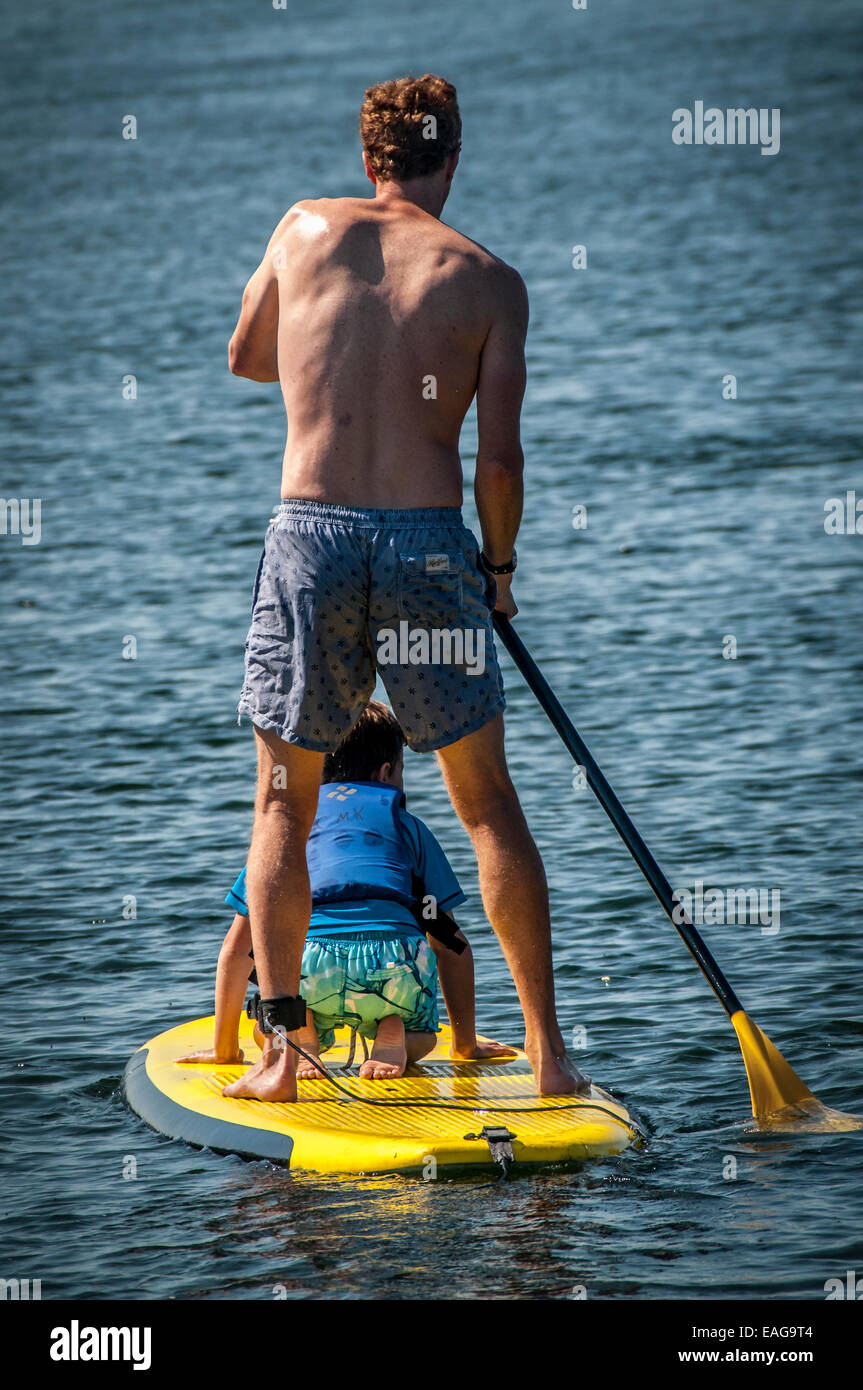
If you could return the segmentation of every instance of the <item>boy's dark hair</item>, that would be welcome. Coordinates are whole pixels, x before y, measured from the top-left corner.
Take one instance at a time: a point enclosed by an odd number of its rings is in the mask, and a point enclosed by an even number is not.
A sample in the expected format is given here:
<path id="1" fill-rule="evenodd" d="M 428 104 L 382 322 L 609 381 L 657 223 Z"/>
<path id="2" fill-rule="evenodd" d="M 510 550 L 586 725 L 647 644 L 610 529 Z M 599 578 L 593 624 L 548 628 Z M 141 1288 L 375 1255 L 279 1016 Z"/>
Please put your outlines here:
<path id="1" fill-rule="evenodd" d="M 361 781 L 369 781 L 384 763 L 396 764 L 405 742 L 403 731 L 391 710 L 381 702 L 373 700 L 368 703 L 357 721 L 335 750 L 324 758 L 322 783 Z"/>

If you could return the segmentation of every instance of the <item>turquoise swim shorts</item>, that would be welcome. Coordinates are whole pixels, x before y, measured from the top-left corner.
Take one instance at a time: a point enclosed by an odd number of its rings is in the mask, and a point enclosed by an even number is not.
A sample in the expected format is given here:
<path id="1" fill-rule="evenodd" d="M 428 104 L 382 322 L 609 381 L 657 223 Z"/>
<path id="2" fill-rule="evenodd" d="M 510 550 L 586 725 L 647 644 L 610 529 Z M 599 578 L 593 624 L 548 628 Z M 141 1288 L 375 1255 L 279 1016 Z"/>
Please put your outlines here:
<path id="1" fill-rule="evenodd" d="M 439 1025 L 437 1005 L 437 968 L 435 955 L 424 936 L 404 936 L 396 933 L 360 932 L 350 935 L 308 936 L 303 953 L 300 993 L 317 1027 L 321 1051 L 334 1045 L 334 1028 L 345 1024 L 354 1028 L 363 1036 L 374 1039 L 380 1019 L 395 1014 L 403 1020 L 405 1031 L 437 1033 Z"/>

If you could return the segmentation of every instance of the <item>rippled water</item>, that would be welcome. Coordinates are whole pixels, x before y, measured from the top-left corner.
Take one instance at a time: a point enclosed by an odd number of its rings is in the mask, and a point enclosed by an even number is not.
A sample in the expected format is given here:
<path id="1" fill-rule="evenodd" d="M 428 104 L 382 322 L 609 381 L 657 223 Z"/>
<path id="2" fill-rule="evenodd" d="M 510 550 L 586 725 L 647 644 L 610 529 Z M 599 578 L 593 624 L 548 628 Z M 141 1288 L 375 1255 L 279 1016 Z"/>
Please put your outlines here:
<path id="1" fill-rule="evenodd" d="M 860 24 L 853 3 L 597 5 L 440 0 L 432 7 L 320 0 L 308 14 L 233 3 L 124 5 L 85 2 L 4 10 L 7 327 L 0 346 L 7 421 L 3 495 L 42 498 L 41 544 L 1 535 L 4 849 L 2 964 L 8 995 L 3 1056 L 3 1276 L 43 1278 L 43 1297 L 267 1297 L 283 1281 L 294 1298 L 567 1297 L 582 1284 L 590 1297 L 823 1297 L 824 1280 L 862 1266 L 860 1135 L 762 1140 L 746 1134 L 747 1083 L 732 1029 L 588 791 L 573 790 L 571 762 L 509 664 L 509 756 L 552 883 L 560 1013 L 566 1029 L 587 1028 L 586 1069 L 625 1098 L 653 1134 L 649 1153 L 508 1182 L 323 1179 L 194 1151 L 158 1137 L 124 1107 L 118 1081 L 132 1049 L 170 1024 L 208 1011 L 225 894 L 245 855 L 253 785 L 251 736 L 234 723 L 250 590 L 263 531 L 277 492 L 283 424 L 276 389 L 230 378 L 224 356 L 243 284 L 284 208 L 298 196 L 364 191 L 354 125 L 364 86 L 403 71 L 443 71 L 459 85 L 466 145 L 446 218 L 520 267 L 531 292 L 530 382 L 525 411 L 528 495 L 519 553 L 520 630 L 673 882 L 780 889 L 781 930 L 715 925 L 704 933 L 748 1009 L 826 1104 L 863 1111 L 860 620 L 863 537 L 824 533 L 824 501 L 863 484 L 860 462 L 861 205 L 851 166 L 860 142 Z M 442 838 L 472 898 L 462 917 L 478 958 L 480 1026 L 518 1040 L 518 1006 L 479 902 L 469 845 L 448 811 L 433 759 L 409 759 L 410 804 Z M 672 145 L 671 111 L 698 101 L 782 109 L 781 152 Z M 137 116 L 138 140 L 121 140 L 121 120 Z M 572 246 L 584 243 L 588 270 L 571 269 Z M 572 529 L 573 505 L 587 505 L 588 529 Z M 725 374 L 737 376 L 738 400 L 722 400 Z M 124 375 L 137 376 L 138 400 L 122 399 Z M 124 1155 L 137 1157 L 138 1180 L 122 1180 Z M 137 898 L 137 921 L 121 917 L 128 894 Z"/>

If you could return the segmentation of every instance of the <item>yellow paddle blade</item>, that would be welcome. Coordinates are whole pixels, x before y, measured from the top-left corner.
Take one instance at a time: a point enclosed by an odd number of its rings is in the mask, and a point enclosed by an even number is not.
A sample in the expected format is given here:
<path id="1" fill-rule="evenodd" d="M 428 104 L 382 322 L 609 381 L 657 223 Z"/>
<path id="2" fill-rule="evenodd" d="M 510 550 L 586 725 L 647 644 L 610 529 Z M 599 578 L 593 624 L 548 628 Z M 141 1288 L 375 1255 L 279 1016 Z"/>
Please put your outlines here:
<path id="1" fill-rule="evenodd" d="M 832 1110 L 822 1104 L 806 1086 L 767 1036 L 742 1009 L 731 1016 L 741 1049 L 749 1083 L 753 1114 L 760 1128 L 819 1132 L 863 1129 L 863 1117 Z"/>

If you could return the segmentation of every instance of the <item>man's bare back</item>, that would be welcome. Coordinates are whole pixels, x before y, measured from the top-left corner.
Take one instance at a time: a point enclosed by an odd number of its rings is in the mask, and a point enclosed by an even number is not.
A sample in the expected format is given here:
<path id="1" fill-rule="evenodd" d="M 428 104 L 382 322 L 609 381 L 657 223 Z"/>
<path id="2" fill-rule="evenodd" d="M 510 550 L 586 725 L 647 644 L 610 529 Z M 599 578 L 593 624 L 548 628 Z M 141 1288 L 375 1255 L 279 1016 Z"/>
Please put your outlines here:
<path id="1" fill-rule="evenodd" d="M 517 372 L 526 324 L 523 287 L 519 275 L 489 252 L 408 200 L 344 198 L 303 201 L 291 208 L 277 228 L 244 299 L 244 313 L 277 317 L 277 369 L 289 422 L 282 477 L 282 496 L 376 508 L 401 508 L 462 505 L 462 473 L 458 445 L 461 425 L 477 389 L 484 351 L 494 330 L 508 340 L 505 349 Z"/>

